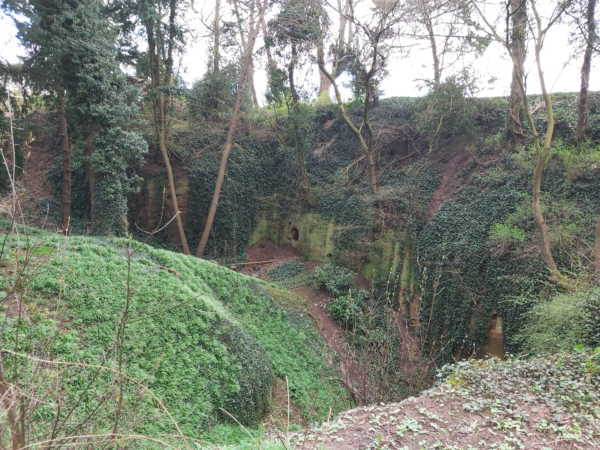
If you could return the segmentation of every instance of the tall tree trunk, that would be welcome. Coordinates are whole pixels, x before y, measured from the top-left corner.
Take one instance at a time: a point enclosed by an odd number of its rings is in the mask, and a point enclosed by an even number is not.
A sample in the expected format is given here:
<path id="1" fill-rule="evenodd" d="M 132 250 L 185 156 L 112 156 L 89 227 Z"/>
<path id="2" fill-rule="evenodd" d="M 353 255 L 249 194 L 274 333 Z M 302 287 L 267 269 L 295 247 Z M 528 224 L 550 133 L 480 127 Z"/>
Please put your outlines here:
<path id="1" fill-rule="evenodd" d="M 164 98 L 162 94 L 158 94 L 154 106 L 154 112 L 155 124 L 159 149 L 166 167 L 168 183 L 171 196 L 173 212 L 175 219 L 184 254 L 189 255 L 190 251 L 186 239 L 178 204 L 172 169 L 166 147 Z M 151 66 L 151 72 L 152 76 L 151 85 L 153 89 L 161 86 L 160 79 L 160 49 L 155 48 L 161 44 L 160 38 L 155 42 L 153 36 L 154 29 L 150 24 L 147 28 L 150 57 L 151 64 L 154 63 L 154 67 Z"/>
<path id="2" fill-rule="evenodd" d="M 305 150 L 303 137 L 299 126 L 299 122 L 301 119 L 300 100 L 295 85 L 294 76 L 294 72 L 298 57 L 297 50 L 297 44 L 295 40 L 292 40 L 291 47 L 291 58 L 288 67 L 288 76 L 291 94 L 292 94 L 292 105 L 294 113 L 293 123 L 294 129 L 294 146 L 297 152 L 298 162 L 301 174 L 301 184 L 307 201 L 312 205 L 316 202 L 309 185 L 305 161 Z"/>
<path id="3" fill-rule="evenodd" d="M 544 148 L 538 155 L 537 161 L 534 173 L 533 198 L 533 207 L 534 217 L 540 234 L 542 259 L 543 259 L 546 266 L 550 271 L 553 274 L 557 272 L 557 267 L 551 253 L 547 228 L 541 205 L 541 185 L 542 175 L 550 152 Z"/>
<path id="4" fill-rule="evenodd" d="M 508 128 L 515 142 L 525 137 L 523 132 L 522 117 L 522 104 L 523 100 L 520 86 L 523 82 L 525 57 L 526 53 L 525 37 L 527 18 L 527 0 L 510 0 L 510 11 L 512 22 L 512 31 L 510 45 L 510 50 L 513 62 L 511 88 L 509 99 L 508 114 Z"/>
<path id="5" fill-rule="evenodd" d="M 270 46 L 265 46 L 267 57 L 267 63 L 269 74 L 270 77 L 272 71 L 276 69 L 276 63 L 274 62 Z M 266 39 L 267 35 L 267 32 L 266 25 L 265 21 L 264 16 L 260 22 L 260 24 L 263 34 L 263 35 Z"/>
<path id="6" fill-rule="evenodd" d="M 434 88 L 437 89 L 439 88 L 441 80 L 441 72 L 440 63 L 437 51 L 437 43 L 435 37 L 433 26 L 430 19 L 427 17 L 424 22 L 429 35 L 430 43 L 432 54 L 433 59 L 434 81 Z"/>
<path id="7" fill-rule="evenodd" d="M 594 253 L 596 254 L 596 272 L 600 273 L 600 217 L 598 217 L 598 221 L 596 223 L 596 248 Z"/>
<path id="8" fill-rule="evenodd" d="M 219 74 L 220 54 L 220 0 L 216 0 L 215 5 L 214 31 L 213 58 L 213 74 Z"/>
<path id="9" fill-rule="evenodd" d="M 339 20 L 340 22 L 336 48 L 339 53 L 344 47 L 350 47 L 353 37 L 352 26 L 352 22 L 348 21 L 348 15 L 350 6 L 348 0 L 344 4 L 343 10 L 342 8 L 341 0 L 337 0 L 337 4 L 339 13 Z M 318 104 L 331 104 L 330 91 L 332 83 L 328 76 L 323 71 L 319 69 L 320 80 L 318 94 Z M 337 79 L 342 74 L 337 72 L 332 75 Z M 348 36 L 346 41 L 346 26 L 348 26 Z"/>
<path id="10" fill-rule="evenodd" d="M 175 22 L 176 16 L 176 12 L 177 0 L 170 0 L 169 28 L 169 33 L 167 54 L 167 58 L 165 62 L 165 85 L 169 86 L 173 84 L 174 80 L 174 76 L 173 65 L 174 67 L 173 53 L 175 44 L 176 30 Z"/>
<path id="11" fill-rule="evenodd" d="M 69 235 L 70 221 L 71 193 L 71 176 L 72 172 L 71 161 L 71 148 L 69 144 L 67 120 L 66 121 L 65 101 L 64 94 L 59 98 L 60 110 L 60 130 L 62 145 L 63 180 L 62 193 L 61 218 L 61 230 L 65 235 Z"/>
<path id="12" fill-rule="evenodd" d="M 323 72 L 319 69 L 320 82 L 319 86 L 318 97 L 318 102 L 321 104 L 331 104 L 330 94 L 331 82 Z"/>
<path id="13" fill-rule="evenodd" d="M 586 13 L 587 23 L 587 40 L 583 63 L 581 70 L 581 84 L 578 108 L 578 118 L 575 136 L 578 143 L 582 141 L 585 135 L 589 120 L 588 116 L 589 106 L 589 80 L 591 68 L 591 64 L 594 47 L 597 37 L 596 33 L 595 10 L 597 0 L 588 0 L 587 15 Z"/>
<path id="14" fill-rule="evenodd" d="M 405 301 L 404 297 L 409 291 L 409 284 L 412 276 L 411 265 L 410 261 L 412 257 L 412 243 L 409 243 L 404 250 L 402 269 L 400 277 L 399 304 L 399 311 L 402 317 L 406 316 L 405 315 Z"/>
<path id="15" fill-rule="evenodd" d="M 254 80 L 254 61 L 252 60 L 250 64 L 248 77 L 249 81 L 249 84 L 251 91 L 253 103 L 256 108 L 258 108 L 259 104 L 256 90 Z M 255 25 L 254 6 L 254 2 L 252 2 L 250 12 L 250 21 L 251 29 L 253 29 L 257 26 Z"/>
<path id="16" fill-rule="evenodd" d="M 91 160 L 90 160 L 93 155 L 95 150 L 94 145 L 93 139 L 95 134 L 95 131 L 91 125 L 89 130 L 88 135 L 85 140 L 85 144 L 86 170 L 88 177 L 89 186 L 90 192 L 90 219 L 89 230 L 93 232 L 94 226 L 94 212 L 95 194 L 94 185 L 95 175 L 91 167 Z"/>
<path id="17" fill-rule="evenodd" d="M 547 116 L 547 126 L 543 144 L 529 108 L 529 102 L 527 97 L 523 80 L 520 77 L 518 80 L 521 91 L 521 96 L 523 103 L 523 108 L 534 137 L 534 145 L 537 157 L 533 183 L 533 199 L 532 203 L 535 221 L 540 235 L 540 249 L 543 261 L 550 273 L 551 278 L 556 284 L 567 287 L 565 277 L 560 273 L 552 256 L 549 240 L 547 226 L 543 214 L 541 202 L 541 184 L 542 176 L 550 151 L 555 123 L 553 113 L 553 104 L 546 88 L 544 75 L 542 69 L 540 57 L 541 50 L 543 43 L 544 33 L 538 28 L 538 33 L 535 42 L 535 53 L 537 70 L 540 83 Z M 534 0 L 531 0 L 534 6 Z"/>
<path id="18" fill-rule="evenodd" d="M 541 185 L 542 175 L 550 152 L 555 124 L 551 97 L 547 89 L 541 61 L 541 52 L 548 27 L 543 29 L 541 24 L 542 20 L 537 10 L 536 0 L 529 0 L 537 26 L 534 36 L 535 61 L 547 118 L 547 128 L 542 142 L 541 138 L 530 110 L 524 82 L 521 76 L 517 78 L 521 92 L 524 112 L 533 135 L 537 159 L 534 173 L 533 186 L 533 199 L 532 203 L 535 221 L 540 235 L 540 250 L 542 258 L 550 274 L 551 280 L 557 285 L 567 289 L 571 288 L 572 284 L 558 269 L 552 255 L 550 245 L 547 226 L 543 214 L 541 202 Z M 513 55 L 513 62 L 516 60 Z"/>
<path id="19" fill-rule="evenodd" d="M 259 24 L 263 20 L 265 10 L 267 6 L 267 0 L 265 0 L 263 5 L 259 8 L 259 16 L 258 21 L 251 29 L 242 69 L 238 83 L 238 89 L 233 113 L 221 161 L 211 205 L 202 236 L 196 253 L 196 257 L 202 258 L 209 238 L 217 208 L 228 159 L 231 149 L 241 106 L 243 96 L 244 86 L 249 69 L 252 60 L 254 47 L 258 33 Z"/>
<path id="20" fill-rule="evenodd" d="M 247 45 L 243 27 L 243 22 L 240 14 L 238 1 L 234 0 L 233 3 L 238 25 L 238 29 L 240 36 L 242 47 L 242 54 L 244 55 L 247 50 Z M 254 83 L 254 65 L 252 60 L 250 64 L 247 77 L 251 93 L 252 100 L 254 107 L 259 107 L 258 100 Z M 255 26 L 254 21 L 254 8 L 252 4 L 250 12 L 250 29 L 254 29 Z"/>

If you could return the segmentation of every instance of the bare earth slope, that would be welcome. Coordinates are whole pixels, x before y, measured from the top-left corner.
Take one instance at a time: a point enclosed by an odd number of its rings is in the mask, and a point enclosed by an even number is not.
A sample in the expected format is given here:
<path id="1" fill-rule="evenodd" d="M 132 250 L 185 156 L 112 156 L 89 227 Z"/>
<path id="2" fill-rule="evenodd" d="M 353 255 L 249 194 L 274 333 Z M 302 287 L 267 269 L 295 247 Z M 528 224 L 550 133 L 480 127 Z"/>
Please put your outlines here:
<path id="1" fill-rule="evenodd" d="M 599 353 L 579 351 L 572 354 L 527 360 L 500 361 L 496 359 L 485 361 L 473 361 L 462 363 L 445 383 L 427 391 L 417 398 L 410 398 L 397 404 L 364 407 L 350 410 L 325 424 L 295 433 L 291 438 L 291 448 L 356 449 L 588 449 L 599 449 L 600 403 Z"/>

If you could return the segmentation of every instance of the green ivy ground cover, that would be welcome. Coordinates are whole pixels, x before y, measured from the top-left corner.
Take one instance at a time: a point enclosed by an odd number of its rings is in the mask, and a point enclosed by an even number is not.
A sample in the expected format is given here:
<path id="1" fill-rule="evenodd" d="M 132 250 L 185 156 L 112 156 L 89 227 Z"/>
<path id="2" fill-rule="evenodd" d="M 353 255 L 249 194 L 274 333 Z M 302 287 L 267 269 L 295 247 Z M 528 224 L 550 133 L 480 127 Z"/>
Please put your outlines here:
<path id="1" fill-rule="evenodd" d="M 223 408 L 249 427 L 256 427 L 269 410 L 274 377 L 289 378 L 291 400 L 300 406 L 305 419 L 317 420 L 327 415 L 329 408 L 339 411 L 351 405 L 348 395 L 334 379 L 335 375 L 325 358 L 326 348 L 314 328 L 305 322 L 299 311 L 302 307 L 293 297 L 273 286 L 203 260 L 155 248 L 132 241 L 132 245 L 140 250 L 132 257 L 130 269 L 131 304 L 124 336 L 124 373 L 145 385 L 163 402 L 186 435 L 194 437 L 204 436 L 210 423 L 226 422 L 227 416 L 218 408 Z M 118 360 L 114 344 L 119 321 L 127 299 L 128 240 L 74 236 L 67 239 L 40 233 L 44 251 L 34 260 L 35 274 L 24 282 L 27 320 L 20 323 L 18 351 L 24 354 L 43 350 L 52 359 L 115 367 Z M 124 395 L 125 413 L 134 418 L 123 426 L 132 432 L 149 435 L 174 434 L 173 424 L 149 396 L 140 396 L 139 389 L 129 386 Z M 82 416 L 100 404 L 110 385 L 110 372 L 98 375 L 93 395 L 84 392 L 89 377 L 72 368 L 66 376 L 68 389 L 64 394 L 73 401 L 82 400 L 73 417 Z M 4 316 L 7 324 L 1 339 L 3 349 L 13 349 L 17 327 L 15 319 Z M 28 361 L 20 360 L 18 368 L 27 374 Z M 107 408 L 103 420 L 109 428 L 111 408 Z M 11 278 L 7 276 L 0 287 L 5 291 Z M 45 414 L 61 414 L 48 406 Z"/>

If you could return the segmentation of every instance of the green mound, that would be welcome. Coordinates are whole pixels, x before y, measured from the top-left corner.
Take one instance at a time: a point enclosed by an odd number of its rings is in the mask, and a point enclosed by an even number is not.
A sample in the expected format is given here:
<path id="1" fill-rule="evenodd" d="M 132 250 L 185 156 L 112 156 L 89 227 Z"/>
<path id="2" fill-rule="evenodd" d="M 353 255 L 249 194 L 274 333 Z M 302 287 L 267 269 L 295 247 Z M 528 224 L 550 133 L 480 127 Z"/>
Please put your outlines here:
<path id="1" fill-rule="evenodd" d="M 34 369 L 31 382 L 40 382 L 40 391 L 51 397 L 59 394 L 51 381 L 62 380 L 60 397 L 64 408 L 48 405 L 44 411 L 45 418 L 68 414 L 65 405 L 77 405 L 68 420 L 73 422 L 96 410 L 95 432 L 112 431 L 114 411 L 119 399 L 123 400 L 121 425 L 127 432 L 155 436 L 177 434 L 172 421 L 177 422 L 184 435 L 200 438 L 214 423 L 235 420 L 247 426 L 256 426 L 269 413 L 275 377 L 288 378 L 291 400 L 300 406 L 305 419 L 316 419 L 349 406 L 349 399 L 326 360 L 326 348 L 315 329 L 303 319 L 301 301 L 276 287 L 197 258 L 174 253 L 131 241 L 131 248 L 137 251 L 130 257 L 130 242 L 126 239 L 46 236 L 38 233 L 45 251 L 34 257 L 20 288 L 28 318 L 20 320 L 5 310 L 6 328 L 2 337 L 2 350 L 13 350 L 18 335 L 18 353 L 56 361 L 77 363 L 81 365 L 48 364 L 43 378 Z M 19 373 L 26 374 L 36 363 L 30 358 L 20 357 L 7 362 L 6 373 L 13 373 L 15 361 Z M 120 363 L 129 378 L 122 394 L 115 394 L 115 377 Z M 7 274 L 0 289 L 7 291 L 15 274 Z M 174 419 L 169 418 L 155 398 L 162 402 Z M 150 395 L 132 380 L 145 385 L 156 397 Z M 126 310 L 128 317 L 123 331 L 120 324 Z M 81 364 L 108 367 L 96 371 Z M 9 258 L 8 267 L 14 267 L 14 251 Z M 122 354 L 118 342 L 123 339 Z"/>

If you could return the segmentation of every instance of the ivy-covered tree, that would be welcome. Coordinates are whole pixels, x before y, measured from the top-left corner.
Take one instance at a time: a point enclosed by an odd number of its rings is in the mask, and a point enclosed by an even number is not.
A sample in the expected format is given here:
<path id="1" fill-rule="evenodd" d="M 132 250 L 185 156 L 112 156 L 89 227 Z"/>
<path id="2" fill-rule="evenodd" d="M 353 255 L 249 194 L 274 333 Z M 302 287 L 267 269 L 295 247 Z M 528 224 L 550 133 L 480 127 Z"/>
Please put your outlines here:
<path id="1" fill-rule="evenodd" d="M 307 1 L 296 2 L 288 0 L 284 0 L 281 4 L 280 12 L 269 24 L 269 38 L 266 45 L 275 47 L 276 54 L 287 68 L 287 79 L 290 96 L 278 95 L 280 99 L 285 99 L 289 110 L 289 126 L 287 132 L 287 136 L 296 153 L 300 172 L 300 180 L 305 198 L 310 204 L 315 204 L 315 198 L 310 189 L 305 162 L 305 155 L 308 144 L 307 138 L 311 123 L 307 108 L 301 101 L 301 96 L 295 80 L 295 72 L 303 57 L 306 59 L 310 50 L 314 47 L 320 35 L 320 27 L 324 17 L 324 12 L 319 2 Z M 283 85 L 278 88 L 273 84 L 271 88 L 272 92 L 282 89 Z"/>
<path id="2" fill-rule="evenodd" d="M 67 234 L 69 230 L 71 195 L 71 172 L 85 165 L 90 185 L 91 215 L 90 226 L 92 232 L 98 234 L 124 234 L 127 229 L 127 208 L 126 197 L 137 178 L 128 172 L 128 168 L 142 162 L 142 156 L 147 150 L 147 145 L 138 131 L 132 130 L 136 114 L 134 94 L 119 66 L 115 39 L 118 31 L 107 18 L 103 3 L 97 0 L 68 1 L 5 0 L 4 8 L 12 13 L 19 30 L 19 38 L 28 51 L 23 68 L 35 90 L 44 94 L 49 104 L 57 107 L 60 115 L 59 125 L 63 154 L 61 228 Z"/>

